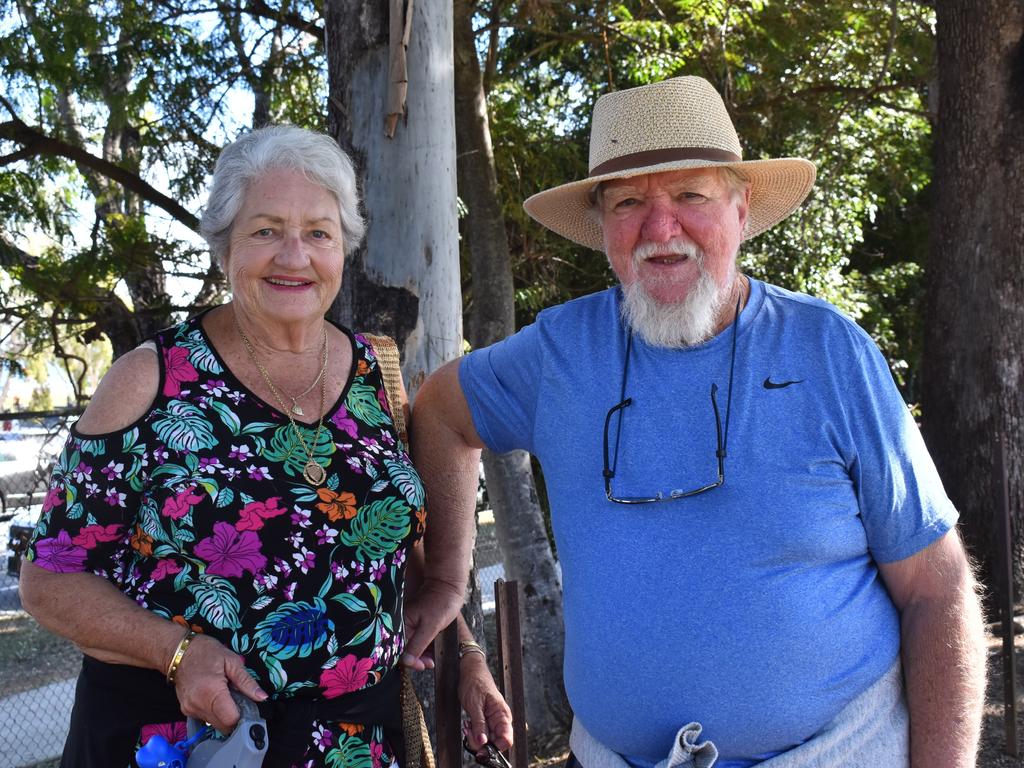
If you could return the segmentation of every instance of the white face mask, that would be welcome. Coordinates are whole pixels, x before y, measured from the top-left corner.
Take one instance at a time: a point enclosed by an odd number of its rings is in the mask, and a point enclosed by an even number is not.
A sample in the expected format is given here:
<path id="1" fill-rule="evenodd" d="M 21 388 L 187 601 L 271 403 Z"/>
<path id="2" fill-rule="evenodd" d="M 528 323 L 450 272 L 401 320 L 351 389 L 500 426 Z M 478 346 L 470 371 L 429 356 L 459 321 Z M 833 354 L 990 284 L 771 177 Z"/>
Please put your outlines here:
<path id="1" fill-rule="evenodd" d="M 623 287 L 624 300 L 621 307 L 622 319 L 647 343 L 653 346 L 676 349 L 694 346 L 713 337 L 727 292 L 716 283 L 704 266 L 704 254 L 692 244 L 681 242 L 668 244 L 670 251 L 696 259 L 700 274 L 697 281 L 683 301 L 671 304 L 659 303 L 647 293 L 641 281 L 637 280 Z M 636 248 L 632 257 L 638 262 L 656 252 L 665 253 L 666 245 L 653 246 L 644 244 Z"/>

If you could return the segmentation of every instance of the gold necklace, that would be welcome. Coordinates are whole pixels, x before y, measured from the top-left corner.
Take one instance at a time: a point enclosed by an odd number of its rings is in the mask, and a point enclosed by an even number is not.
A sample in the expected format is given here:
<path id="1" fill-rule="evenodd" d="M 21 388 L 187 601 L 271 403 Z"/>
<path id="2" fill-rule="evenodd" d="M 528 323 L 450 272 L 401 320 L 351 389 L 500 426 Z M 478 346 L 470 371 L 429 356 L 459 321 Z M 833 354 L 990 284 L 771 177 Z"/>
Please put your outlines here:
<path id="1" fill-rule="evenodd" d="M 326 353 L 327 345 L 327 335 L 325 327 L 322 355 L 323 363 L 318 375 L 307 389 L 295 397 L 285 394 L 293 402 L 289 412 L 298 416 L 305 416 L 303 409 L 296 401 L 309 393 L 325 375 L 326 371 L 327 357 Z"/>
<path id="2" fill-rule="evenodd" d="M 270 378 L 269 374 L 258 358 L 254 348 L 238 323 L 237 316 L 232 315 L 236 329 L 251 359 L 259 371 L 287 417 L 302 448 L 306 455 L 306 462 L 303 469 L 303 476 L 307 482 L 314 486 L 321 486 L 326 478 L 326 470 L 313 459 L 314 451 L 308 447 L 281 394 Z M 321 381 L 320 394 L 320 418 L 313 439 L 313 448 L 317 445 L 322 428 L 325 409 L 326 387 L 326 376 L 322 373 L 326 370 L 328 359 L 327 328 L 325 322 L 321 375 L 317 378 Z"/>

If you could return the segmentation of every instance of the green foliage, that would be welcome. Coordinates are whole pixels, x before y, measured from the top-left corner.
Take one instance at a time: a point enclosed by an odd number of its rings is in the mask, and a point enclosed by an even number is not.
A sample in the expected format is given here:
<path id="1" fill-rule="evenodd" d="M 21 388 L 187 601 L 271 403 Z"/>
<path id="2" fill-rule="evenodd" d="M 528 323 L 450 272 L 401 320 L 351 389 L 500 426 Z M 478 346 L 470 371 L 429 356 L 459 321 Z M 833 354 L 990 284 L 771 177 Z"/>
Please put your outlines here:
<path id="1" fill-rule="evenodd" d="M 32 352 L 56 354 L 71 335 L 88 344 L 107 336 L 117 354 L 134 345 L 141 336 L 222 297 L 223 282 L 192 229 L 219 146 L 260 119 L 324 127 L 326 90 L 322 41 L 299 27 L 302 18 L 319 23 L 319 6 L 307 0 L 281 0 L 277 7 L 213 5 L 187 0 L 110 0 L 31 4 L 0 0 L 3 35 L 0 40 L 0 270 L 15 282 L 12 291 L 0 293 L 0 329 L 16 325 Z M 131 177 L 128 185 L 111 177 L 110 166 Z M 25 352 L 3 345 L 0 359 Z M 160 195 L 181 207 L 169 210 Z M 254 93 L 262 95 L 253 111 Z M 172 303 L 172 292 L 185 300 Z"/>

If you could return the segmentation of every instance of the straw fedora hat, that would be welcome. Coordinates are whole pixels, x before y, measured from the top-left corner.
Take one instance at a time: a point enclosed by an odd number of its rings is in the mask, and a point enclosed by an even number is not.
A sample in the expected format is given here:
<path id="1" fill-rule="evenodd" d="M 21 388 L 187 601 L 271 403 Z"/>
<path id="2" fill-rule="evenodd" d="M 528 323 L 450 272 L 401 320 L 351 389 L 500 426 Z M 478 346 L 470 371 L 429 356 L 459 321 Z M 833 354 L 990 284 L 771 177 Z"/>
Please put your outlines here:
<path id="1" fill-rule="evenodd" d="M 706 79 L 686 75 L 648 85 L 606 94 L 598 99 L 593 112 L 588 178 L 536 193 L 524 202 L 525 211 L 542 225 L 575 242 L 597 250 L 605 250 L 599 218 L 590 210 L 590 192 L 598 183 L 614 179 L 684 169 L 724 166 L 735 168 L 750 180 L 751 191 L 744 240 L 758 235 L 790 215 L 806 198 L 815 181 L 815 165 L 806 159 L 790 158 L 743 161 L 740 143 L 721 96 Z"/>

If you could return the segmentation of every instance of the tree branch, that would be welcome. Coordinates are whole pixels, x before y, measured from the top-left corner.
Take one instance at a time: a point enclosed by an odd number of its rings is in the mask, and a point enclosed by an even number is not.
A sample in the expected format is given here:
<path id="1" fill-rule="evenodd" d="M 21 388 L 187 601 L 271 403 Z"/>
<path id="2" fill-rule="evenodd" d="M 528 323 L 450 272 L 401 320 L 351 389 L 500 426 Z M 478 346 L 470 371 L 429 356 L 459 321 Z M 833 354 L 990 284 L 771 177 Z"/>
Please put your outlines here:
<path id="1" fill-rule="evenodd" d="M 18 142 L 34 155 L 47 155 L 63 157 L 119 183 L 145 200 L 168 213 L 175 219 L 198 233 L 198 218 L 173 199 L 155 189 L 138 175 L 80 148 L 58 139 L 51 137 L 15 118 L 11 121 L 0 123 L 0 137 Z"/>

